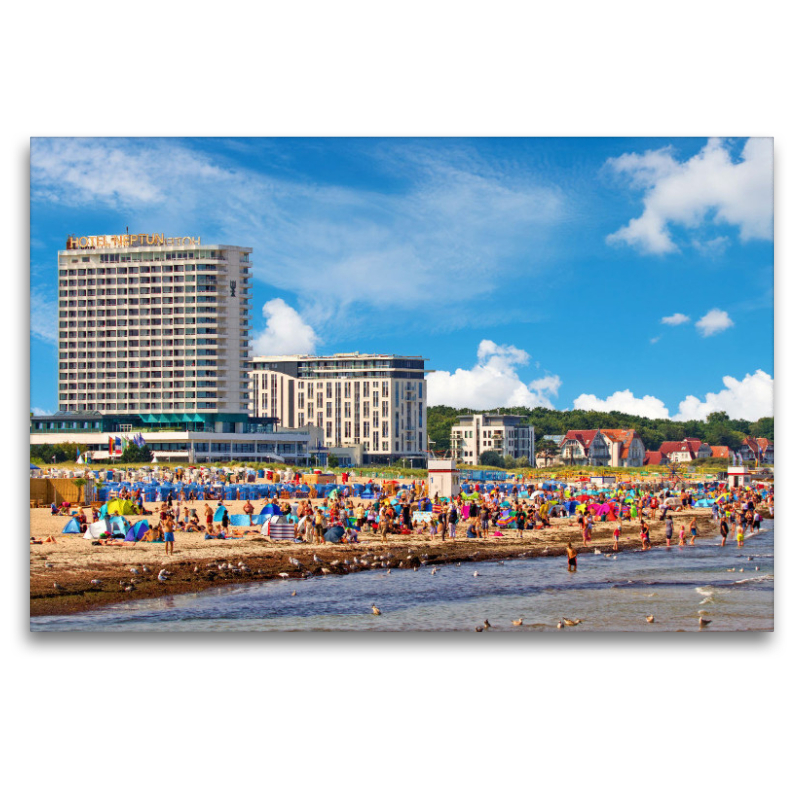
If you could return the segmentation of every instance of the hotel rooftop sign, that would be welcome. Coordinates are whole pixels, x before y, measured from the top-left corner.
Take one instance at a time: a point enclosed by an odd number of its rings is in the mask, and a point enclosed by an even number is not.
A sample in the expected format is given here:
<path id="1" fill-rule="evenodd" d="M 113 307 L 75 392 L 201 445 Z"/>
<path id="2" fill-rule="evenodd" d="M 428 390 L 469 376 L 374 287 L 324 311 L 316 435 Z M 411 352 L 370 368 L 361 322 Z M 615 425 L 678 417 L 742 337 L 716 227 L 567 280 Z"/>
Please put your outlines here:
<path id="1" fill-rule="evenodd" d="M 144 246 L 198 246 L 202 243 L 200 237 L 166 237 L 162 234 L 126 234 L 122 235 L 107 235 L 76 237 L 68 237 L 66 250 L 131 247 Z"/>

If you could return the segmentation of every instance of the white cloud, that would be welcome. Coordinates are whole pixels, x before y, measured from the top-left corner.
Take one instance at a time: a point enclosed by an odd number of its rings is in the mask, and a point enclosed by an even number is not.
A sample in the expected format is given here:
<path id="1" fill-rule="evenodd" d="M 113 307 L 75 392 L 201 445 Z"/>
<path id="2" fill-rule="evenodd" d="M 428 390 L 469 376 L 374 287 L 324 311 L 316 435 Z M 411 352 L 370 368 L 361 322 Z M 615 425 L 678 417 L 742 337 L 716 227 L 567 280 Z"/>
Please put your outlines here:
<path id="1" fill-rule="evenodd" d="M 516 164 L 495 163 L 478 155 L 466 144 L 434 149 L 422 142 L 410 144 L 365 140 L 342 158 L 357 158 L 387 177 L 388 191 L 346 187 L 304 179 L 295 163 L 286 168 L 286 154 L 268 140 L 235 145 L 263 162 L 266 154 L 277 167 L 273 176 L 240 166 L 224 149 L 207 154 L 202 143 L 162 140 L 86 139 L 34 139 L 31 148 L 31 193 L 33 202 L 111 208 L 123 212 L 130 228 L 178 234 L 199 234 L 204 240 L 252 245 L 254 277 L 280 290 L 298 293 L 298 311 L 330 325 L 375 328 L 376 321 L 352 308 L 381 308 L 380 325 L 397 327 L 400 316 L 386 312 L 436 310 L 435 322 L 443 327 L 468 325 L 463 304 L 484 300 L 519 269 L 518 259 L 537 251 L 541 256 L 526 268 L 533 272 L 543 269 L 547 242 L 568 211 L 563 192 Z"/>
<path id="2" fill-rule="evenodd" d="M 266 321 L 266 328 L 254 336 L 253 351 L 255 355 L 278 355 L 313 354 L 320 338 L 312 327 L 304 321 L 301 315 L 278 297 L 265 303 L 262 310 Z"/>
<path id="3" fill-rule="evenodd" d="M 684 314 L 680 313 L 676 313 L 670 316 L 666 316 L 661 319 L 661 323 L 666 324 L 671 326 L 675 326 L 687 323 L 690 321 L 690 317 Z"/>
<path id="4" fill-rule="evenodd" d="M 669 411 L 662 401 L 653 396 L 646 395 L 641 398 L 635 397 L 631 391 L 627 389 L 615 392 L 604 400 L 592 394 L 582 394 L 573 401 L 573 409 L 607 412 L 616 411 L 654 419 L 663 418 L 669 418 Z"/>
<path id="5" fill-rule="evenodd" d="M 39 287 L 31 288 L 30 301 L 30 332 L 32 336 L 48 344 L 56 345 L 58 341 L 58 302 L 49 298 Z"/>
<path id="6" fill-rule="evenodd" d="M 762 370 L 758 370 L 752 375 L 748 374 L 740 381 L 730 376 L 723 377 L 723 383 L 726 388 L 718 393 L 706 393 L 704 402 L 689 394 L 680 404 L 679 413 L 673 418 L 679 421 L 692 419 L 703 420 L 711 413 L 717 411 L 726 411 L 731 419 L 757 420 L 762 417 L 773 415 L 773 378 Z"/>
<path id="7" fill-rule="evenodd" d="M 710 258 L 715 258 L 721 256 L 731 243 L 727 236 L 717 236 L 715 238 L 703 241 L 697 240 L 692 240 L 692 246 L 696 249 L 703 255 Z"/>
<path id="8" fill-rule="evenodd" d="M 32 407 L 30 410 L 34 415 L 39 416 L 48 416 L 52 414 L 52 412 L 38 407 Z"/>
<path id="9" fill-rule="evenodd" d="M 649 340 L 651 344 L 653 344 L 657 343 L 660 339 L 662 337 L 658 336 L 656 337 L 654 337 Z"/>
<path id="10" fill-rule="evenodd" d="M 742 419 L 753 421 L 763 417 L 773 415 L 773 378 L 762 370 L 757 370 L 753 375 L 747 374 L 741 381 L 729 376 L 723 377 L 722 382 L 726 388 L 717 393 L 706 393 L 704 402 L 689 394 L 679 405 L 679 413 L 670 417 L 669 410 L 660 399 L 647 395 L 637 399 L 630 390 L 616 391 L 604 400 L 590 394 L 582 394 L 572 402 L 575 409 L 606 412 L 617 411 L 655 419 L 670 418 L 676 421 L 705 420 L 710 413 L 717 411 L 726 411 L 731 419 Z"/>
<path id="11" fill-rule="evenodd" d="M 751 138 L 745 143 L 739 160 L 732 159 L 729 145 L 721 139 L 711 139 L 699 153 L 685 162 L 676 161 L 671 148 L 637 154 L 628 153 L 607 162 L 608 167 L 626 180 L 632 188 L 644 190 L 644 210 L 640 216 L 607 237 L 608 244 L 628 244 L 650 254 L 663 254 L 679 250 L 670 233 L 670 226 L 680 225 L 695 230 L 710 218 L 710 223 L 737 226 L 742 242 L 754 239 L 773 240 L 773 146 L 770 138 Z M 714 250 L 724 246 L 723 236 L 711 241 Z"/>
<path id="12" fill-rule="evenodd" d="M 531 408 L 539 406 L 553 408 L 552 398 L 557 397 L 561 382 L 558 376 L 550 375 L 535 380 L 527 384 L 518 377 L 517 368 L 528 364 L 530 358 L 528 352 L 509 345 L 499 345 L 489 340 L 482 340 L 478 348 L 477 363 L 469 370 L 457 369 L 452 373 L 445 371 L 434 371 L 427 376 L 429 405 L 447 405 L 478 410 L 490 410 L 495 408 L 521 406 Z"/>
<path id="13" fill-rule="evenodd" d="M 708 337 L 719 333 L 734 325 L 727 312 L 715 308 L 711 310 L 695 324 L 703 337 Z"/>

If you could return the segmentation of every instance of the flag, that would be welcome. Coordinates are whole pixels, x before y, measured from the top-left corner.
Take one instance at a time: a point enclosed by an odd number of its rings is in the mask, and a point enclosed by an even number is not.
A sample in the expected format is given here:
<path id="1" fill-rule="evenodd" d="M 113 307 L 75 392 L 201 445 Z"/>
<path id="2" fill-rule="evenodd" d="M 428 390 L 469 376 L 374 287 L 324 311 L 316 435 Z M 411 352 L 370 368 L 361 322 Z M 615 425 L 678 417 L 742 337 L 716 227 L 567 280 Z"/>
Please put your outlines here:
<path id="1" fill-rule="evenodd" d="M 76 459 L 80 459 L 80 451 L 79 446 L 76 446 Z"/>
<path id="2" fill-rule="evenodd" d="M 115 450 L 116 454 L 121 455 L 122 451 L 122 442 L 120 438 L 121 437 L 115 437 L 114 442 Z"/>
<path id="3" fill-rule="evenodd" d="M 114 439 L 113 437 L 109 437 L 109 448 L 108 446 L 110 456 L 113 455 L 114 451 Z"/>

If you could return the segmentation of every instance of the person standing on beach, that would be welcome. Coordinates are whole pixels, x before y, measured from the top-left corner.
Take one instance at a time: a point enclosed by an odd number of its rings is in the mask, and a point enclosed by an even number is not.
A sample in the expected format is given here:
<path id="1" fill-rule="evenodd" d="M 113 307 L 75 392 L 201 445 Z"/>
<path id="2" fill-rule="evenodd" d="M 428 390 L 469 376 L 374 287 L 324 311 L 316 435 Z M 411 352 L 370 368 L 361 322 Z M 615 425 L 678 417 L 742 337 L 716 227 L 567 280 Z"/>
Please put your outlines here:
<path id="1" fill-rule="evenodd" d="M 566 553 L 568 560 L 568 572 L 577 572 L 577 551 L 573 547 L 571 541 L 567 546 Z"/>
<path id="2" fill-rule="evenodd" d="M 690 547 L 694 545 L 697 534 L 697 522 L 696 517 L 693 517 L 690 522 L 690 543 L 689 541 Z"/>
<path id="3" fill-rule="evenodd" d="M 593 524 L 591 514 L 587 514 L 584 520 L 583 535 L 584 544 L 590 543 L 592 538 L 591 536 L 593 527 Z"/>
<path id="4" fill-rule="evenodd" d="M 621 524 L 619 520 L 617 520 L 613 533 L 613 542 L 612 551 L 619 551 L 619 542 L 621 531 Z"/>
<path id="5" fill-rule="evenodd" d="M 167 515 L 164 524 L 164 532 L 165 554 L 169 556 L 173 555 L 174 549 L 174 522 L 171 516 Z"/>
<path id="6" fill-rule="evenodd" d="M 720 544 L 721 548 L 725 546 L 729 530 L 728 524 L 724 516 L 720 521 L 719 529 L 722 540 Z"/>
<path id="7" fill-rule="evenodd" d="M 673 521 L 671 515 L 667 515 L 665 525 L 665 533 L 666 547 L 669 548 L 671 547 L 671 542 L 673 535 Z"/>
<path id="8" fill-rule="evenodd" d="M 641 523 L 641 531 L 642 551 L 649 550 L 651 546 L 649 535 L 649 524 L 645 518 L 642 518 Z"/>

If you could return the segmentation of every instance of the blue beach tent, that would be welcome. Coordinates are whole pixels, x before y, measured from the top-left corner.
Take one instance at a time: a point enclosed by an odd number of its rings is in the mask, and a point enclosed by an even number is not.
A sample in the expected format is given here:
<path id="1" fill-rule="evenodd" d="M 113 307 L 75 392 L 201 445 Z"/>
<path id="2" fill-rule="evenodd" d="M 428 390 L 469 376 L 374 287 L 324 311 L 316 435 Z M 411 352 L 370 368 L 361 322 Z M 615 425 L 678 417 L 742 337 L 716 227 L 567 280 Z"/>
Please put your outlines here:
<path id="1" fill-rule="evenodd" d="M 78 521 L 76 517 L 71 517 L 62 531 L 62 533 L 71 534 L 80 533 L 80 526 Z"/>

